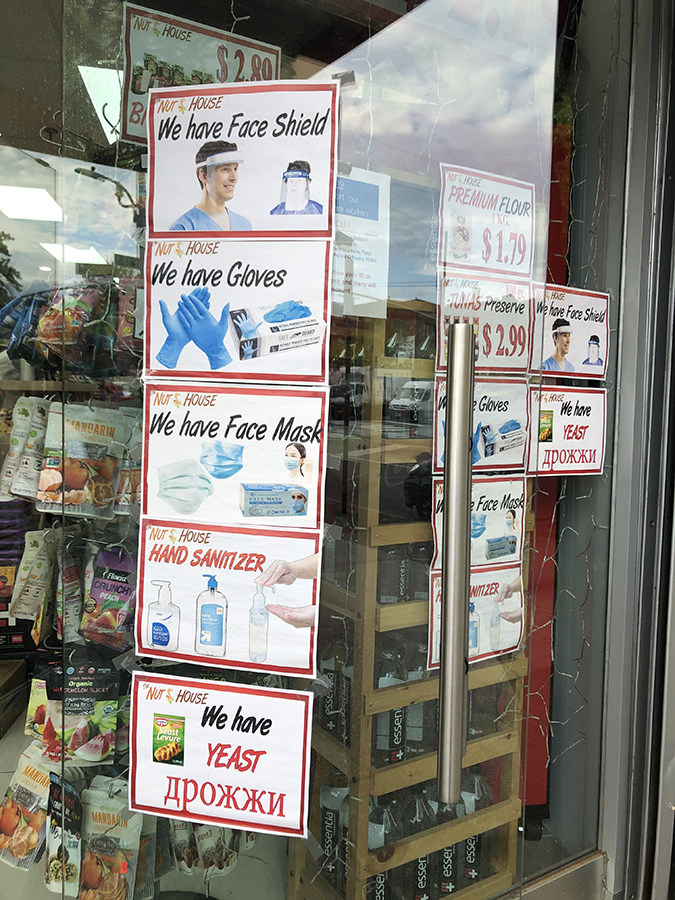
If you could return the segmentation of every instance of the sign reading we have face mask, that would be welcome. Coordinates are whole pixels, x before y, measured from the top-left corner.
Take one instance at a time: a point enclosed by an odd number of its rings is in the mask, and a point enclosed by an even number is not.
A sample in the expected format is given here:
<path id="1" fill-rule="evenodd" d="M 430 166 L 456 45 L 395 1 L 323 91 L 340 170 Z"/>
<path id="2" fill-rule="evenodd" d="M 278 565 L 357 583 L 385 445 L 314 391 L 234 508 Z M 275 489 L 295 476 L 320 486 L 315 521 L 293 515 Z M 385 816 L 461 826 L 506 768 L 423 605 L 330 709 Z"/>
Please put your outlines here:
<path id="1" fill-rule="evenodd" d="M 148 111 L 149 159 L 148 237 L 172 238 L 178 230 L 214 237 L 251 237 L 256 238 L 297 237 L 332 238 L 334 225 L 335 171 L 337 139 L 337 82 L 315 83 L 277 81 L 269 83 L 252 83 L 150 90 Z M 303 252 L 298 248 L 289 248 L 289 252 Z"/>
<path id="2" fill-rule="evenodd" d="M 317 574 L 320 570 L 320 534 L 289 529 L 263 531 L 244 527 L 210 526 L 144 519 L 141 525 L 139 583 L 136 613 L 136 651 L 138 655 L 225 667 L 298 676 L 315 675 L 315 623 L 318 600 Z M 311 566 L 289 585 L 278 581 L 273 588 L 255 583 L 278 559 L 289 563 L 310 558 Z"/>
<path id="3" fill-rule="evenodd" d="M 310 693 L 136 672 L 132 676 L 131 700 L 129 809 L 161 816 L 264 833 L 307 837 L 312 697 Z"/>
<path id="4" fill-rule="evenodd" d="M 149 382 L 144 395 L 143 515 L 154 519 L 214 524 L 319 530 L 322 523 L 324 483 L 327 388 L 242 386 Z"/>
<path id="5" fill-rule="evenodd" d="M 471 504 L 471 568 L 499 564 L 521 562 L 524 534 L 525 492 L 525 480 L 521 477 L 505 477 L 479 478 L 473 477 L 472 481 Z M 444 486 L 442 477 L 433 477 L 432 481 L 434 510 L 433 525 L 435 551 L 431 569 L 441 569 L 444 501 Z"/>
<path id="6" fill-rule="evenodd" d="M 303 242 L 299 247 L 283 241 L 231 241 L 207 239 L 177 232 L 172 240 L 151 241 L 146 256 L 145 374 L 153 377 L 199 377 L 217 380 L 325 383 L 327 378 L 328 319 L 328 294 L 331 253 L 328 241 Z"/>

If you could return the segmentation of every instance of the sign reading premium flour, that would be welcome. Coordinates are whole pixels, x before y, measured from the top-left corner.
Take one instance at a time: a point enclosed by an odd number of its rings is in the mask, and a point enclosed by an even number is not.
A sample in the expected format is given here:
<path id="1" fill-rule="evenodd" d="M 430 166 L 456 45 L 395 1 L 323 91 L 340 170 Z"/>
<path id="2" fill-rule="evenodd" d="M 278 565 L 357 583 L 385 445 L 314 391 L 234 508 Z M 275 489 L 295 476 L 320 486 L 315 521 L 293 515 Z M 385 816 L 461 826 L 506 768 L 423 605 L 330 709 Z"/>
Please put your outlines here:
<path id="1" fill-rule="evenodd" d="M 148 237 L 173 238 L 176 232 L 189 231 L 216 238 L 229 236 L 262 238 L 289 237 L 332 238 L 334 222 L 338 87 L 336 83 L 287 82 L 253 83 L 194 88 L 184 87 L 150 91 L 148 118 L 149 155 Z M 300 245 L 289 245 L 288 252 L 303 254 Z"/>
<path id="2" fill-rule="evenodd" d="M 129 809 L 161 816 L 273 834 L 307 837 L 312 694 L 136 672 L 132 675 L 132 712 L 130 734 Z"/>

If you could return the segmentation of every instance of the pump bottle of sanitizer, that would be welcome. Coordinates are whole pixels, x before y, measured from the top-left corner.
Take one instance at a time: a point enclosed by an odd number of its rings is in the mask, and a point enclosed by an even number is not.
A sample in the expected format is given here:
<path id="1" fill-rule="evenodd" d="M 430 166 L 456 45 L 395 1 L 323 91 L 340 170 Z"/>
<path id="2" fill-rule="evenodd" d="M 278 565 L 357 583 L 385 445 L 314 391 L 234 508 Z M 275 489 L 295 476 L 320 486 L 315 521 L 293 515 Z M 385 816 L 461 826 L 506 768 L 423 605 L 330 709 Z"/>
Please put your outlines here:
<path id="1" fill-rule="evenodd" d="M 252 662 L 260 663 L 266 661 L 268 646 L 269 612 L 266 607 L 266 598 L 259 584 L 253 598 L 253 604 L 249 612 L 249 657 Z"/>
<path id="2" fill-rule="evenodd" d="M 224 594 L 218 591 L 218 586 L 215 576 L 206 574 L 202 577 L 208 578 L 207 589 L 198 594 L 196 614 L 197 628 L 195 638 L 195 650 L 197 654 L 211 656 L 224 656 L 227 638 L 227 616 L 228 602 Z"/>
<path id="3" fill-rule="evenodd" d="M 149 605 L 147 625 L 147 644 L 153 648 L 175 652 L 178 648 L 178 642 L 180 623 L 180 608 L 172 603 L 171 582 L 162 580 L 158 580 L 150 582 L 159 588 L 157 601 Z"/>

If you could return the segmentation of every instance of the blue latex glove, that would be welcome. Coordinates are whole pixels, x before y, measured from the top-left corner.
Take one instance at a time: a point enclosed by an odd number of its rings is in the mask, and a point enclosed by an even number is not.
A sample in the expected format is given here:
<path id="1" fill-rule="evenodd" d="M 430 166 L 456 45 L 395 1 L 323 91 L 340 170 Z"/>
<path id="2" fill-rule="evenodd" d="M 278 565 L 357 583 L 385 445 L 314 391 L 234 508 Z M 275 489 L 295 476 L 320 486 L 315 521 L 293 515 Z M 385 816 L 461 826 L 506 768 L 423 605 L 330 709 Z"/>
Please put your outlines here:
<path id="1" fill-rule="evenodd" d="M 481 430 L 482 422 L 479 422 L 475 432 L 473 436 L 472 443 L 472 464 L 476 464 L 481 458 L 479 447 L 480 438 L 481 434 Z"/>
<path id="2" fill-rule="evenodd" d="M 159 304 L 163 323 L 168 335 L 164 344 L 156 356 L 157 361 L 167 368 L 172 369 L 176 366 L 181 353 L 184 347 L 191 340 L 190 335 L 179 317 L 178 310 L 171 315 L 164 301 L 160 299 Z M 207 310 L 209 305 L 209 290 L 205 287 L 195 289 L 191 294 L 205 303 Z"/>
<path id="3" fill-rule="evenodd" d="M 242 343 L 243 355 L 244 360 L 253 359 L 254 347 L 253 342 L 249 340 Z"/>
<path id="4" fill-rule="evenodd" d="M 203 299 L 195 296 L 196 291 L 188 296 L 181 294 L 177 312 L 183 326 L 191 339 L 207 356 L 212 370 L 220 369 L 232 362 L 232 358 L 223 343 L 228 330 L 229 303 L 225 303 L 219 320 L 215 319 L 206 306 Z"/>
<path id="5" fill-rule="evenodd" d="M 233 315 L 233 319 L 235 323 L 239 328 L 241 332 L 242 340 L 249 340 L 257 337 L 257 331 L 262 323 L 255 324 L 249 317 L 248 313 L 242 310 Z"/>
<path id="6" fill-rule="evenodd" d="M 513 431 L 521 429 L 520 423 L 514 419 L 510 419 L 501 426 L 498 432 L 502 434 L 507 434 Z"/>
<path id="7" fill-rule="evenodd" d="M 273 323 L 283 322 L 302 318 L 306 318 L 311 315 L 311 311 L 307 306 L 300 304 L 293 300 L 289 300 L 279 304 L 273 309 L 264 315 L 265 321 Z"/>

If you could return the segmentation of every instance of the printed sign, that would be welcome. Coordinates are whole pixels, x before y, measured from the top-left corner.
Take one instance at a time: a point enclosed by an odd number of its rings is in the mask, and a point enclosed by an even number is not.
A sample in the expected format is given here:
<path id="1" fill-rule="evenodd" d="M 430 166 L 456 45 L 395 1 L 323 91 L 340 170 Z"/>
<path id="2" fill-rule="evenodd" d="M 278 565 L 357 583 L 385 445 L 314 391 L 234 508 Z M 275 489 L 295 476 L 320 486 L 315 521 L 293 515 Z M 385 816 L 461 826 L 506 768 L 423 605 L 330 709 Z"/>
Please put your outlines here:
<path id="1" fill-rule="evenodd" d="M 579 474 L 601 474 L 603 470 L 606 433 L 606 390 L 597 388 L 584 389 L 564 386 L 560 388 L 530 388 L 530 435 L 527 474 L 552 475 Z"/>
<path id="2" fill-rule="evenodd" d="M 440 215 L 439 266 L 476 273 L 500 275 L 530 279 L 532 272 L 534 233 L 534 186 L 528 183 L 462 167 L 440 164 L 442 181 Z"/>
<path id="3" fill-rule="evenodd" d="M 335 167 L 337 132 L 337 84 L 290 81 L 267 84 L 240 84 L 215 87 L 176 88 L 150 91 L 149 106 L 149 173 L 148 228 L 150 238 L 176 238 L 176 232 L 193 232 L 212 237 L 332 237 L 334 213 Z"/>
<path id="4" fill-rule="evenodd" d="M 526 373 L 530 353 L 532 308 L 530 284 L 495 279 L 477 278 L 469 273 L 457 273 L 447 270 L 439 278 L 439 294 L 437 320 L 437 371 L 445 373 L 447 366 L 447 336 L 449 323 L 473 323 L 477 341 L 476 371 Z"/>
<path id="5" fill-rule="evenodd" d="M 136 650 L 139 655 L 218 666 L 301 676 L 314 676 L 315 617 L 317 612 L 320 535 L 291 530 L 272 531 L 145 520 L 141 524 L 139 590 L 136 612 Z M 290 585 L 279 582 L 271 587 L 258 584 L 255 579 L 268 576 L 270 568 L 282 560 L 290 570 L 298 559 L 306 566 Z"/>
<path id="6" fill-rule="evenodd" d="M 322 525 L 327 399 L 327 388 L 285 388 L 149 382 L 144 397 L 143 514 L 153 519 L 248 526 L 287 527 L 317 530 Z"/>
<path id="7" fill-rule="evenodd" d="M 130 739 L 129 809 L 161 816 L 273 834 L 304 837 L 307 833 L 312 694 L 144 673 L 133 672 Z"/>
<path id="8" fill-rule="evenodd" d="M 470 576 L 469 619 L 469 639 L 467 654 L 469 664 L 503 655 L 518 649 L 523 633 L 523 601 L 521 571 L 520 565 L 505 565 L 472 570 Z M 438 668 L 440 664 L 441 614 L 441 573 L 433 570 L 430 574 L 430 593 L 431 601 L 428 645 L 429 649 L 428 668 Z"/>
<path id="9" fill-rule="evenodd" d="M 209 83 L 271 81 L 279 78 L 280 48 L 223 31 L 211 29 L 199 23 L 128 4 L 124 4 L 124 81 L 122 127 L 122 140 L 147 144 L 147 105 L 149 88 L 204 84 Z"/>
<path id="10" fill-rule="evenodd" d="M 342 314 L 386 318 L 386 305 L 388 297 L 390 176 L 353 167 L 348 175 L 337 176 L 336 199 L 336 240 L 334 246 L 332 287 L 333 302 L 344 304 Z"/>
<path id="11" fill-rule="evenodd" d="M 483 471 L 515 471 L 524 469 L 528 420 L 527 386 L 525 380 L 518 379 L 502 380 L 476 378 L 474 385 L 472 462 L 474 474 Z M 435 413 L 433 463 L 434 473 L 442 473 L 444 465 L 446 398 L 446 385 L 444 377 L 437 376 L 435 388 Z"/>
<path id="12" fill-rule="evenodd" d="M 603 379 L 606 375 L 609 350 L 609 294 L 600 293 L 547 284 L 545 290 L 540 287 L 535 291 L 536 313 L 532 358 L 530 372 L 563 379 Z"/>
<path id="13" fill-rule="evenodd" d="M 151 242 L 146 255 L 146 376 L 202 377 L 214 380 L 324 382 L 327 378 L 327 338 L 330 244 L 326 241 L 311 241 L 296 245 L 281 241 L 232 241 L 195 239 L 190 235 L 185 239 Z"/>
<path id="14" fill-rule="evenodd" d="M 521 561 L 524 536 L 525 478 L 496 478 L 473 478 L 471 500 L 471 568 L 492 565 L 497 562 L 512 563 Z M 431 569 L 441 569 L 444 498 L 444 487 L 442 477 L 432 478 L 434 510 L 433 523 L 435 551 Z"/>

